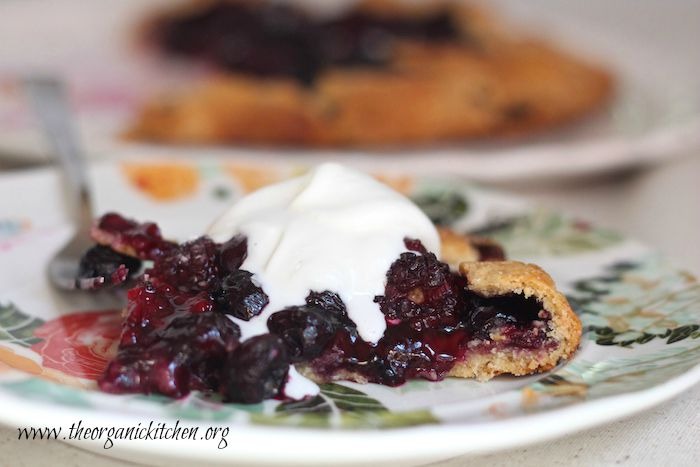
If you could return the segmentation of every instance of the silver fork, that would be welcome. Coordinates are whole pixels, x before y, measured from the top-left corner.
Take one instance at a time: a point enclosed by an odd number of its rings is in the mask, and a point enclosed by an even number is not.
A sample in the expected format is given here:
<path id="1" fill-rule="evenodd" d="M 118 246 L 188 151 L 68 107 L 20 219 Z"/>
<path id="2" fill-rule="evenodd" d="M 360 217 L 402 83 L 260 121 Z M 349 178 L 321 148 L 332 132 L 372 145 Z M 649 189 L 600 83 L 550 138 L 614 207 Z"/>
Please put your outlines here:
<path id="1" fill-rule="evenodd" d="M 94 288 L 96 278 L 78 279 L 80 257 L 94 244 L 89 234 L 93 218 L 92 204 L 83 155 L 72 125 L 72 119 L 64 87 L 59 80 L 49 77 L 31 77 L 24 80 L 24 84 L 33 109 L 41 125 L 52 152 L 57 158 L 66 182 L 67 193 L 73 221 L 76 231 L 71 239 L 50 261 L 47 268 L 48 278 L 55 287 L 65 290 Z"/>

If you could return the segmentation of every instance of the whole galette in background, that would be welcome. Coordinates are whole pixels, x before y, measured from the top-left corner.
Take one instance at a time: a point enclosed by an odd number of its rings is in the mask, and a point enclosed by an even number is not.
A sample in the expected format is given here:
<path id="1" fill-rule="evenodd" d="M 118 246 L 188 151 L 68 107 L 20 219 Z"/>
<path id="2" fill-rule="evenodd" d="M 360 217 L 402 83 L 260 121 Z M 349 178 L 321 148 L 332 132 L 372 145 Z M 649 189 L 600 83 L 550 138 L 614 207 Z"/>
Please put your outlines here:
<path id="1" fill-rule="evenodd" d="M 512 31 L 478 8 L 461 2 L 431 1 L 407 3 L 394 0 L 368 0 L 336 17 L 320 17 L 300 8 L 269 1 L 215 0 L 193 2 L 156 13 L 144 23 L 142 41 L 152 53 L 171 62 L 179 61 L 208 69 L 207 77 L 180 91 L 165 90 L 146 104 L 126 134 L 128 138 L 176 143 L 239 143 L 322 146 L 392 146 L 533 132 L 577 119 L 601 107 L 611 95 L 612 79 L 606 70 L 560 51 L 545 41 Z"/>

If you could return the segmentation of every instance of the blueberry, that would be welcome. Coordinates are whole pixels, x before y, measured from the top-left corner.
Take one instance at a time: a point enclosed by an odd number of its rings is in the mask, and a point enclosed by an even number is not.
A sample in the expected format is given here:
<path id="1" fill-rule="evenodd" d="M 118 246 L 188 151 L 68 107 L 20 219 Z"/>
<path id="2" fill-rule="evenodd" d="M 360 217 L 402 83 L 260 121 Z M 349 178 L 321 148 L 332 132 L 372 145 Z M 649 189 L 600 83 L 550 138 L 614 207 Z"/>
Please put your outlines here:
<path id="1" fill-rule="evenodd" d="M 346 308 L 340 297 L 335 293 L 329 291 L 317 292 L 311 291 L 305 300 L 307 305 L 314 306 L 326 311 L 335 313 L 339 316 L 341 315 L 346 316 Z"/>
<path id="2" fill-rule="evenodd" d="M 220 390 L 226 400 L 231 402 L 256 403 L 277 396 L 286 380 L 289 368 L 289 362 L 284 344 L 279 337 L 271 334 L 265 334 L 250 338 L 239 346 L 229 357 L 225 365 Z"/>
<path id="3" fill-rule="evenodd" d="M 242 235 L 237 235 L 219 246 L 219 268 L 222 273 L 231 273 L 239 269 L 247 256 L 247 238 Z"/>
<path id="4" fill-rule="evenodd" d="M 307 361 L 319 356 L 340 327 L 340 322 L 330 313 L 320 308 L 312 306 L 299 306 L 284 309 L 271 315 L 267 323 L 269 331 L 281 338 L 284 343 L 292 362 Z"/>
<path id="5" fill-rule="evenodd" d="M 215 293 L 214 297 L 219 310 L 225 313 L 246 321 L 260 314 L 269 301 L 267 294 L 257 285 L 252 281 L 252 273 L 244 270 L 237 270 L 225 276 L 221 282 L 220 289 Z"/>

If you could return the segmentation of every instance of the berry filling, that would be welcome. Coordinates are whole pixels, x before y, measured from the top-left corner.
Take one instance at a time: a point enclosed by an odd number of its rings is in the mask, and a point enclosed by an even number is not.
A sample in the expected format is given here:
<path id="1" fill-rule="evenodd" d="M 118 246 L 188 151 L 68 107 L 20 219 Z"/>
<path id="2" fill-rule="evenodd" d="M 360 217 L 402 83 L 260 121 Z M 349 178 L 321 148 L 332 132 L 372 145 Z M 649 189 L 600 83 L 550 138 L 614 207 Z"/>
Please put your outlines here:
<path id="1" fill-rule="evenodd" d="M 279 338 L 271 334 L 264 334 L 247 339 L 235 352 L 231 353 L 224 366 L 220 389 L 225 398 L 230 401 L 248 403 L 254 403 L 278 396 L 281 388 L 287 377 L 289 365 L 285 347 Z"/>
<path id="2" fill-rule="evenodd" d="M 321 293 L 311 292 L 306 299 L 306 305 L 291 307 L 282 310 L 271 315 L 267 323 L 269 331 L 278 336 L 284 344 L 291 361 L 295 363 L 308 361 L 321 355 L 338 332 L 343 331 L 350 333 L 357 339 L 356 327 L 347 316 L 343 302 L 337 295 L 331 292 L 326 291 Z"/>
<path id="3" fill-rule="evenodd" d="M 82 284 L 81 288 L 96 289 L 105 286 L 115 286 L 123 284 L 127 279 L 135 274 L 141 268 L 141 262 L 139 259 L 119 253 L 109 247 L 100 245 L 95 245 L 86 252 L 80 260 L 77 280 Z"/>
<path id="4" fill-rule="evenodd" d="M 341 326 L 322 354 L 308 364 L 315 376 L 325 380 L 347 378 L 393 386 L 399 385 L 410 379 L 419 377 L 435 381 L 444 379 L 457 362 L 465 358 L 467 352 L 486 352 L 508 348 L 527 350 L 548 349 L 557 344 L 549 338 L 547 321 L 550 317 L 537 300 L 516 295 L 489 298 L 481 297 L 467 290 L 465 278 L 450 272 L 449 267 L 430 253 L 417 240 L 406 240 L 406 246 L 411 252 L 404 253 L 392 265 L 388 273 L 385 295 L 375 298 L 387 320 L 387 330 L 376 346 L 359 339 L 353 325 L 349 322 Z M 284 328 L 285 334 L 299 334 L 289 322 Z"/>
<path id="5" fill-rule="evenodd" d="M 109 213 L 102 216 L 92 228 L 91 234 L 97 243 L 108 246 L 119 253 L 141 259 L 152 260 L 158 257 L 175 246 L 176 244 L 163 239 L 159 227 L 152 222 L 140 223 L 133 220 L 127 219 L 116 213 Z"/>
<path id="6" fill-rule="evenodd" d="M 174 286 L 178 291 L 194 293 L 205 291 L 212 291 L 217 288 L 220 282 L 219 271 L 219 246 L 207 237 L 200 237 L 194 240 L 174 246 L 162 254 L 155 260 L 152 268 L 146 271 L 149 276 L 156 278 L 160 282 Z"/>
<path id="7" fill-rule="evenodd" d="M 109 365 L 99 382 L 100 388 L 106 392 L 121 393 L 135 392 L 140 393 L 158 393 L 172 397 L 181 397 L 193 390 L 210 390 L 219 386 L 230 364 L 231 357 L 239 347 L 239 330 L 236 325 L 220 313 L 209 311 L 203 313 L 185 314 L 171 319 L 167 325 L 157 326 L 149 334 L 149 338 L 142 341 L 124 343 L 123 339 L 117 356 Z"/>
<path id="8" fill-rule="evenodd" d="M 157 22 L 151 32 L 153 42 L 165 52 L 172 55 L 193 58 L 221 69 L 265 76 L 288 76 L 310 85 L 323 69 L 334 66 L 383 66 L 391 60 L 396 39 L 406 38 L 424 41 L 441 41 L 456 40 L 459 33 L 448 12 L 439 11 L 427 16 L 409 19 L 384 16 L 373 16 L 357 10 L 336 19 L 314 19 L 304 12 L 289 5 L 271 4 L 256 5 L 244 2 L 217 1 L 197 10 L 163 17 Z"/>
<path id="9" fill-rule="evenodd" d="M 408 251 L 400 255 L 387 272 L 384 295 L 374 298 L 388 325 L 383 337 L 375 345 L 362 340 L 339 295 L 332 291 L 310 291 L 304 303 L 271 313 L 267 322 L 269 332 L 240 342 L 240 330 L 231 317 L 247 321 L 256 318 L 268 304 L 268 297 L 249 271 L 240 269 L 247 255 L 247 239 L 239 235 L 222 244 L 204 236 L 180 245 L 163 240 L 155 223 L 139 224 L 110 213 L 98 221 L 93 232 L 102 241 L 108 233 L 112 243 L 132 252 L 135 257 L 153 259 L 153 263 L 129 292 L 119 349 L 98 383 L 102 390 L 114 393 L 158 393 L 178 398 L 194 390 L 220 393 L 226 401 L 251 403 L 282 396 L 291 363 L 309 371 L 319 380 L 350 379 L 396 386 L 412 378 L 439 380 L 447 376 L 457 362 L 474 352 L 484 353 L 502 349 L 534 351 L 552 349 L 557 343 L 548 336 L 550 316 L 536 299 L 514 294 L 488 298 L 469 292 L 465 278 L 453 272 L 417 240 L 405 240 Z M 85 253 L 83 273 L 110 277 L 125 268 L 131 271 L 141 261 L 123 255 L 106 246 L 97 246 Z"/>
<path id="10" fill-rule="evenodd" d="M 500 261 L 506 259 L 505 251 L 503 249 L 499 244 L 485 237 L 471 236 L 470 239 L 472 244 L 477 250 L 479 254 L 479 261 Z"/>

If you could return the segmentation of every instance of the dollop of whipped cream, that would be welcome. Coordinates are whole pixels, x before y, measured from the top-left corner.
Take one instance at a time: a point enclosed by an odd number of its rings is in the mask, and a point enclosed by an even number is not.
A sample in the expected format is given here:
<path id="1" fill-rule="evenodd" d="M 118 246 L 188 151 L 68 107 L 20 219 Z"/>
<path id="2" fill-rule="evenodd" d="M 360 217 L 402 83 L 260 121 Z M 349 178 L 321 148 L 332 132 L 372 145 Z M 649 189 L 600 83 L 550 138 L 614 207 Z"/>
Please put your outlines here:
<path id="1" fill-rule="evenodd" d="M 288 306 L 303 305 L 310 291 L 329 291 L 337 293 L 346 305 L 348 316 L 356 325 L 360 338 L 375 344 L 382 336 L 386 328 L 385 318 L 374 298 L 384 293 L 387 273 L 391 265 L 405 250 L 404 238 L 419 239 L 427 249 L 439 255 L 440 245 L 438 232 L 428 217 L 410 200 L 367 174 L 333 163 L 324 163 L 303 176 L 263 188 L 239 200 L 210 227 L 207 233 L 216 242 L 225 242 L 238 233 L 248 238 L 248 255 L 241 268 L 250 272 L 269 297 L 269 303 L 261 314 L 248 321 L 233 319 L 241 328 L 242 339 L 268 332 L 266 321 L 270 315 Z"/>

